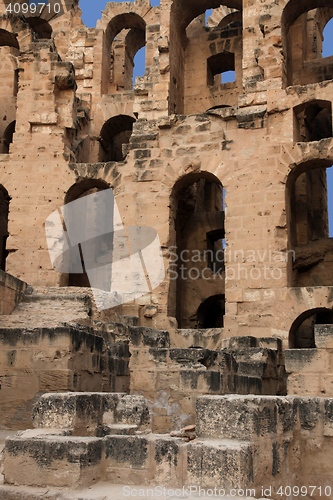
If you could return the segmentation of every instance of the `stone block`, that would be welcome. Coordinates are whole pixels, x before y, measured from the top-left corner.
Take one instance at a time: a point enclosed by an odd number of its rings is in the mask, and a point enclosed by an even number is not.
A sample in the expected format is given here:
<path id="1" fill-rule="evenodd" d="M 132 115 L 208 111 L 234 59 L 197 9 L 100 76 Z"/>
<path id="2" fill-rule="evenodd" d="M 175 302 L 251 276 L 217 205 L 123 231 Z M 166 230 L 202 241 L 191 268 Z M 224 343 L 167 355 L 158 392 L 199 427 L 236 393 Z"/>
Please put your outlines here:
<path id="1" fill-rule="evenodd" d="M 108 436 L 104 438 L 105 446 L 105 479 L 117 484 L 144 484 L 151 473 L 149 469 L 149 455 L 150 443 L 146 437 L 136 436 Z"/>
<path id="2" fill-rule="evenodd" d="M 315 325 L 314 329 L 315 335 L 315 343 L 317 348 L 320 349 L 333 349 L 333 325 Z"/>
<path id="3" fill-rule="evenodd" d="M 324 349 L 286 349 L 285 352 L 285 364 L 287 373 L 314 373 L 327 372 L 329 368 L 330 361 L 329 357 L 329 353 Z"/>
<path id="4" fill-rule="evenodd" d="M 252 396 L 198 396 L 197 401 L 196 410 L 197 414 L 196 427 L 197 435 L 202 438 L 229 439 L 236 439 L 244 441 L 252 441 L 264 436 L 275 435 L 277 428 L 277 420 L 276 397 Z"/>
<path id="5" fill-rule="evenodd" d="M 234 488 L 249 488 L 253 483 L 254 476 L 253 465 L 253 448 L 251 444 L 237 441 L 232 443 L 223 440 L 219 441 L 201 441 L 193 443 L 189 443 L 187 449 L 187 471 L 186 484 L 190 485 L 206 487 L 218 486 L 227 490 Z"/>
<path id="6" fill-rule="evenodd" d="M 145 400 L 142 396 L 134 396 L 118 393 L 81 393 L 50 394 L 42 395 L 39 400 L 34 406 L 32 414 L 34 427 L 39 428 L 43 427 L 48 428 L 68 429 L 72 431 L 74 435 L 89 436 L 94 436 L 108 433 L 108 426 L 115 424 L 121 424 L 134 425 L 140 430 L 146 429 L 149 425 L 149 414 L 147 404 Z"/>
<path id="7" fill-rule="evenodd" d="M 181 439 L 177 439 L 165 437 L 158 437 L 154 442 L 154 447 L 152 457 L 155 465 L 154 480 L 157 484 L 174 487 L 177 486 L 182 486 L 183 461 L 181 455 L 185 453 L 185 443 Z"/>
<path id="8" fill-rule="evenodd" d="M 321 381 L 321 375 L 314 373 L 297 373 L 295 374 L 289 374 L 287 381 L 287 391 L 288 395 L 311 396 L 316 396 L 320 393 Z"/>
<path id="9" fill-rule="evenodd" d="M 3 458 L 3 465 L 5 481 L 10 484 L 18 484 L 30 486 L 84 487 L 92 484 L 101 477 L 102 440 L 97 438 L 89 438 L 47 435 L 27 437 L 23 434 L 6 440 Z"/>

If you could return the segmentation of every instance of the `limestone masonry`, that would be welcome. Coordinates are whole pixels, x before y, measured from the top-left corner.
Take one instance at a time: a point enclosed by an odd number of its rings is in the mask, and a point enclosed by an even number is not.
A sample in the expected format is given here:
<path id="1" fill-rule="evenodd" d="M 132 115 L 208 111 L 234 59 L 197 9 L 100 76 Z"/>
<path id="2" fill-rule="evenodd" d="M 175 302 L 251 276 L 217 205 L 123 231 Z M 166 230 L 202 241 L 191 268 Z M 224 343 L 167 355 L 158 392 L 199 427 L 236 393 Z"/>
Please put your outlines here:
<path id="1" fill-rule="evenodd" d="M 23 0 L 0 0 L 0 436 L 8 437 L 2 445 L 0 500 L 108 499 L 100 493 L 99 485 L 182 488 L 188 486 L 225 490 L 226 498 L 235 487 L 237 497 L 323 499 L 333 496 L 333 239 L 329 237 L 326 169 L 333 165 L 332 105 L 333 99 L 333 56 L 322 58 L 323 30 L 333 16 L 332 0 L 163 0 L 154 8 L 148 0 L 106 4 L 95 29 L 84 26 L 78 0 L 49 0 L 47 6 L 35 8 Z M 46 239 L 45 222 L 51 214 L 73 202 L 112 187 L 128 244 L 127 228 L 148 227 L 158 232 L 166 275 L 160 286 L 152 287 L 140 299 L 124 278 L 130 300 L 103 312 L 96 307 L 80 245 L 78 261 L 84 272 L 71 274 L 54 270 L 48 250 L 63 251 L 56 236 Z M 100 239 L 93 256 L 100 267 L 116 252 L 115 238 L 110 247 Z M 133 80 L 134 56 L 146 46 L 145 75 Z M 83 233 L 101 224 L 93 214 L 82 212 L 77 218 Z M 204 12 L 213 9 L 206 22 Z"/>

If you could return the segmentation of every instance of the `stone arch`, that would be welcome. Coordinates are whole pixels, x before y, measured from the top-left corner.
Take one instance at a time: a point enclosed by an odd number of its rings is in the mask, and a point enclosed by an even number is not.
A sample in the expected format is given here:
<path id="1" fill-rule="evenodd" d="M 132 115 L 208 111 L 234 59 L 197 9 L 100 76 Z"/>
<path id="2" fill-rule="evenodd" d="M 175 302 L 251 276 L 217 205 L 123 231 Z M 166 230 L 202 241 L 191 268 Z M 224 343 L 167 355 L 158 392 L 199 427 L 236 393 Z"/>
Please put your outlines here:
<path id="1" fill-rule="evenodd" d="M 330 263 L 333 250 L 333 240 L 329 239 L 326 169 L 333 165 L 333 155 L 327 154 L 326 158 L 316 158 L 294 165 L 288 177 L 286 185 L 286 196 L 288 243 L 289 249 L 294 252 L 294 257 L 288 263 L 289 285 L 298 287 L 315 286 L 328 286 L 333 285 L 333 267 Z"/>
<path id="2" fill-rule="evenodd" d="M 65 196 L 64 203 L 66 205 L 75 201 L 85 196 L 93 194 L 106 189 L 110 188 L 109 184 L 105 181 L 101 179 L 84 178 L 78 180 L 75 184 L 70 187 Z M 67 275 L 63 275 L 61 279 L 61 286 L 90 287 L 89 279 L 84 266 L 84 261 L 82 255 L 82 251 L 79 243 L 80 257 L 80 263 L 84 273 L 74 273 Z M 86 214 L 82 214 L 80 221 L 84 229 L 86 223 L 87 224 L 94 222 L 87 219 Z"/>
<path id="3" fill-rule="evenodd" d="M 313 56 L 308 61 L 305 55 L 307 49 L 306 44 L 303 48 L 304 33 L 303 35 L 303 26 L 298 29 L 300 44 L 296 38 L 295 33 L 290 33 L 297 20 L 301 19 L 301 16 L 315 9 L 323 9 L 327 10 L 327 3 L 325 0 L 305 0 L 301 2 L 297 0 L 289 0 L 284 8 L 281 19 L 281 27 L 283 51 L 285 59 L 286 86 L 295 85 L 303 85 L 322 81 L 332 79 L 333 75 L 327 66 L 325 60 L 320 61 L 321 53 Z M 321 30 L 321 37 L 325 25 L 333 15 L 332 9 L 328 9 L 330 12 L 327 16 L 326 23 L 324 20 L 324 25 Z M 293 54 L 294 50 L 301 51 L 295 59 L 296 63 L 293 62 Z M 315 34 L 314 42 L 319 38 Z M 316 56 L 318 60 L 313 60 Z"/>
<path id="4" fill-rule="evenodd" d="M 3 135 L 2 146 L 2 154 L 8 154 L 10 145 L 13 141 L 13 136 L 15 131 L 16 121 L 17 120 L 14 120 L 7 126 L 5 130 Z"/>
<path id="5" fill-rule="evenodd" d="M 132 10 L 125 12 L 114 12 L 115 15 L 110 19 L 105 29 L 105 41 L 106 59 L 109 67 L 105 68 L 102 84 L 103 93 L 113 93 L 119 90 L 132 90 L 132 83 L 134 59 L 135 54 L 146 44 L 146 22 L 140 14 Z"/>
<path id="6" fill-rule="evenodd" d="M 197 312 L 200 306 L 208 297 L 224 293 L 224 270 L 214 269 L 210 266 L 209 256 L 214 260 L 215 250 L 223 251 L 224 225 L 223 196 L 223 187 L 221 181 L 212 173 L 205 171 L 190 172 L 178 179 L 171 192 L 170 212 L 170 234 L 174 235 L 173 243 L 176 250 L 172 258 L 169 304 L 169 314 L 176 317 L 180 328 L 198 328 Z M 221 233 L 219 237 L 220 245 L 211 248 L 211 242 L 208 237 L 213 231 Z"/>
<path id="7" fill-rule="evenodd" d="M 219 9 L 222 5 L 231 9 L 242 11 L 242 0 L 193 0 L 195 1 L 187 0 L 174 0 L 171 10 L 171 28 L 175 28 L 180 36 L 183 44 L 186 44 L 186 35 L 185 30 L 192 20 L 204 13 L 210 9 Z M 172 40 L 171 33 L 170 34 L 170 40 Z"/>
<path id="8" fill-rule="evenodd" d="M 314 100 L 305 102 L 294 107 L 294 118 L 295 122 L 294 131 L 294 142 L 308 142 L 319 141 L 323 139 L 332 137 L 332 105 L 331 101 L 321 100 Z"/>
<path id="9" fill-rule="evenodd" d="M 219 294 L 220 295 L 210 296 L 204 301 L 200 305 L 198 309 L 197 313 L 198 329 L 215 328 L 223 328 L 223 319 L 225 312 L 225 295 Z"/>
<path id="10" fill-rule="evenodd" d="M 50 24 L 47 20 L 40 17 L 27 17 L 26 20 L 27 22 L 39 39 L 51 39 L 52 37 L 52 28 Z"/>
<path id="11" fill-rule="evenodd" d="M 100 162 L 115 161 L 123 161 L 125 155 L 122 147 L 128 143 L 132 134 L 133 125 L 135 121 L 133 117 L 126 115 L 119 115 L 111 118 L 105 122 L 100 132 L 100 151 L 99 160 Z"/>
<path id="12" fill-rule="evenodd" d="M 289 333 L 289 349 L 314 348 L 316 347 L 315 338 L 315 333 L 314 329 L 316 324 L 333 324 L 333 309 L 325 307 L 317 307 L 303 312 L 295 319 L 291 326 Z"/>
<path id="13" fill-rule="evenodd" d="M 32 29 L 22 16 L 10 15 L 12 16 L 4 15 L 0 16 L 0 40 L 2 37 L 3 43 L 0 45 L 6 45 L 14 48 L 18 50 L 22 49 L 22 47 L 27 47 L 32 42 L 34 37 Z"/>
<path id="14" fill-rule="evenodd" d="M 15 48 L 19 50 L 20 49 L 19 44 L 17 39 L 17 35 L 4 29 L 0 28 L 0 46 L 7 46 Z"/>
<path id="15" fill-rule="evenodd" d="M 188 70 L 192 75 L 194 68 L 188 68 L 188 63 L 186 66 L 187 47 L 192 48 L 186 33 L 186 29 L 193 20 L 204 14 L 206 10 L 211 8 L 216 9 L 224 7 L 225 11 L 229 13 L 231 8 L 242 12 L 242 0 L 211 0 L 188 2 L 190 1 L 175 0 L 172 5 L 170 16 L 170 81 L 169 114 L 194 114 L 198 110 L 193 110 L 190 103 L 187 103 L 187 96 L 192 92 L 187 88 L 191 86 L 191 79 L 188 75 Z M 238 43 L 234 50 L 239 52 L 237 60 L 237 76 L 238 85 L 242 85 L 242 59 L 240 55 L 242 52 L 242 44 Z M 237 37 L 234 34 L 232 38 L 227 40 L 233 45 Z M 210 99 L 210 92 L 208 88 L 206 99 Z M 216 88 L 217 94 L 221 93 L 219 88 Z M 221 46 L 217 52 L 225 49 Z M 205 63 L 211 53 L 205 57 Z"/>
<path id="16" fill-rule="evenodd" d="M 208 18 L 207 23 L 207 27 L 211 28 L 218 27 L 228 26 L 231 22 L 242 21 L 242 15 L 241 11 L 235 9 L 231 9 L 223 5 L 222 4 L 219 8 L 213 9 L 212 15 Z"/>
<path id="17" fill-rule="evenodd" d="M 329 33 L 331 34 L 333 27 L 333 8 L 329 8 L 330 13 L 325 20 L 326 21 L 325 25 L 323 29 L 323 44 L 322 49 L 323 57 L 328 57 L 333 56 L 333 50 L 331 44 L 330 46 L 329 53 L 328 55 L 324 54 L 324 49 L 328 48 L 327 47 L 327 45 L 325 48 L 324 43 L 326 46 L 326 34 Z"/>
<path id="18" fill-rule="evenodd" d="M 6 189 L 0 183 L 0 269 L 5 271 L 6 264 L 6 260 L 8 253 L 6 249 L 6 242 L 9 235 L 8 230 L 8 221 L 9 207 L 10 197 Z"/>

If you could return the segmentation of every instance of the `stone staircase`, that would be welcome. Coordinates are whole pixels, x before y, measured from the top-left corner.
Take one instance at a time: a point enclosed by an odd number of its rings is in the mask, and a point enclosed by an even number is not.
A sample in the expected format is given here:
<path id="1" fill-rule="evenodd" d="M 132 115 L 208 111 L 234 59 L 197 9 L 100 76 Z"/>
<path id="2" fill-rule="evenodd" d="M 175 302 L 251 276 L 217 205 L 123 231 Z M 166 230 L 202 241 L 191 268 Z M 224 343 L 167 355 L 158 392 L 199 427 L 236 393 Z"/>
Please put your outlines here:
<path id="1" fill-rule="evenodd" d="M 45 394 L 33 409 L 34 429 L 21 432 L 14 436 L 7 438 L 2 461 L 2 467 L 6 484 L 0 487 L 0 498 L 9 500 L 42 498 L 30 494 L 29 488 L 59 488 L 57 499 L 66 499 L 70 490 L 79 494 L 76 498 L 87 499 L 81 491 L 98 491 L 98 484 L 125 485 L 129 488 L 140 487 L 190 488 L 194 491 L 216 489 L 221 492 L 219 498 L 232 496 L 261 498 L 264 490 L 271 493 L 271 498 L 279 498 L 279 485 L 309 486 L 314 483 L 328 489 L 332 478 L 330 458 L 333 432 L 332 399 L 271 396 L 202 396 L 197 398 L 196 417 L 196 438 L 189 442 L 166 435 L 152 434 L 149 429 L 148 407 L 144 398 L 119 394 L 89 393 Z M 312 450 L 311 454 L 299 453 L 307 444 L 310 436 L 321 442 L 322 446 Z M 132 426 L 133 432 L 120 434 L 121 425 Z M 22 485 L 28 489 L 18 497 L 15 486 Z M 316 500 L 321 498 L 319 490 L 311 496 Z"/>

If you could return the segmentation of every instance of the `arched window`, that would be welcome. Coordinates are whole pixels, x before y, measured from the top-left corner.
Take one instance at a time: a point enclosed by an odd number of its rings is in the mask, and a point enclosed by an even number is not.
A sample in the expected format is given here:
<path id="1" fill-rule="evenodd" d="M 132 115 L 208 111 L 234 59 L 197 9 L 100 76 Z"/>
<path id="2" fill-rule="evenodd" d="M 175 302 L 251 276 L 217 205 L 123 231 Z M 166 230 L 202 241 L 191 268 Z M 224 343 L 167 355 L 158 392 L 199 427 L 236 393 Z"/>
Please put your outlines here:
<path id="1" fill-rule="evenodd" d="M 219 328 L 223 327 L 223 320 L 225 313 L 225 295 L 217 295 L 208 298 L 199 306 L 197 314 L 198 329 Z"/>
<path id="2" fill-rule="evenodd" d="M 289 349 L 316 348 L 315 337 L 315 325 L 322 324 L 333 324 L 333 310 L 326 308 L 318 308 L 316 309 L 308 310 L 301 314 L 292 324 L 289 334 Z"/>
<path id="3" fill-rule="evenodd" d="M 0 46 L 7 46 L 15 48 L 19 50 L 19 44 L 17 40 L 17 36 L 13 33 L 11 33 L 3 29 L 0 29 Z"/>
<path id="4" fill-rule="evenodd" d="M 170 88 L 169 113 L 193 114 L 200 113 L 214 106 L 221 105 L 235 106 L 238 101 L 238 95 L 243 92 L 242 77 L 242 55 L 243 51 L 242 26 L 242 0 L 235 0 L 194 2 L 175 0 L 172 5 L 171 12 L 170 39 Z M 200 51 L 196 50 L 200 45 Z M 228 18 L 224 23 L 224 18 Z"/>
<path id="5" fill-rule="evenodd" d="M 333 56 L 333 17 L 326 25 L 324 30 L 323 33 L 323 39 L 322 56 L 324 57 L 328 57 Z"/>
<path id="6" fill-rule="evenodd" d="M 210 297 L 224 295 L 224 247 L 223 243 L 224 235 L 224 200 L 222 184 L 217 177 L 207 172 L 193 173 L 182 178 L 175 184 L 172 195 L 171 206 L 172 234 L 175 234 L 175 243 L 176 251 L 171 261 L 170 276 L 172 278 L 169 308 L 169 314 L 176 317 L 179 328 L 196 328 L 209 323 L 207 315 L 214 309 L 209 309 L 209 302 L 199 310 L 200 305 Z"/>
<path id="7" fill-rule="evenodd" d="M 13 137 L 15 130 L 16 121 L 14 121 L 9 124 L 5 130 L 3 135 L 2 152 L 4 154 L 8 154 L 10 145 L 13 141 Z"/>
<path id="8" fill-rule="evenodd" d="M 118 115 L 118 116 L 110 118 L 103 126 L 100 133 L 100 147 L 99 162 L 117 161 L 122 161 L 126 155 L 124 152 L 124 145 L 128 144 L 132 133 L 133 125 L 135 121 L 133 117 L 125 115 Z"/>
<path id="9" fill-rule="evenodd" d="M 98 179 L 86 179 L 79 182 L 72 186 L 67 193 L 65 199 L 65 205 L 84 197 L 109 188 L 109 186 L 105 181 Z M 76 252 L 71 252 L 70 262 L 77 268 L 82 268 L 83 272 L 79 273 L 74 273 L 64 276 L 62 280 L 62 286 L 90 287 L 90 283 L 88 277 L 85 267 L 81 246 L 79 243 L 79 254 Z M 94 211 L 88 214 L 81 214 L 79 222 L 83 232 L 91 225 L 95 225 L 101 222 L 94 219 Z M 98 255 L 98 253 L 102 253 L 101 249 L 98 244 L 102 245 L 104 243 L 97 241 L 95 246 L 90 249 Z M 97 256 L 93 260 L 98 261 Z M 75 263 L 75 259 L 79 261 Z"/>
<path id="10" fill-rule="evenodd" d="M 333 286 L 333 239 L 329 238 L 329 222 L 327 176 L 327 169 L 331 167 L 333 161 L 328 159 L 307 162 L 294 168 L 289 176 L 287 184 L 287 195 L 289 242 L 289 247 L 293 253 L 293 259 L 287 260 L 290 267 L 290 285 L 299 287 L 316 286 Z"/>
<path id="11" fill-rule="evenodd" d="M 322 45 L 324 29 L 328 22 L 333 16 L 333 10 L 325 0 L 308 0 L 300 2 L 297 0 L 290 0 L 283 11 L 282 20 L 282 30 L 283 52 L 285 56 L 285 72 L 286 76 L 285 85 L 305 85 L 333 79 L 333 65 L 331 60 L 326 58 L 322 53 L 323 47 Z"/>
<path id="12" fill-rule="evenodd" d="M 134 58 L 137 53 L 146 43 L 146 23 L 140 16 L 134 13 L 125 13 L 117 16 L 110 21 L 105 33 L 107 50 L 109 51 L 108 59 L 109 63 L 109 71 L 106 71 L 106 75 L 109 75 L 108 79 L 102 82 L 103 93 L 113 93 L 120 90 L 132 90 L 133 86 L 133 76 Z"/>
<path id="13" fill-rule="evenodd" d="M 331 101 L 317 100 L 304 103 L 294 108 L 294 117 L 295 121 L 294 132 L 294 142 L 306 142 L 319 141 L 323 139 L 332 137 L 332 105 Z"/>

